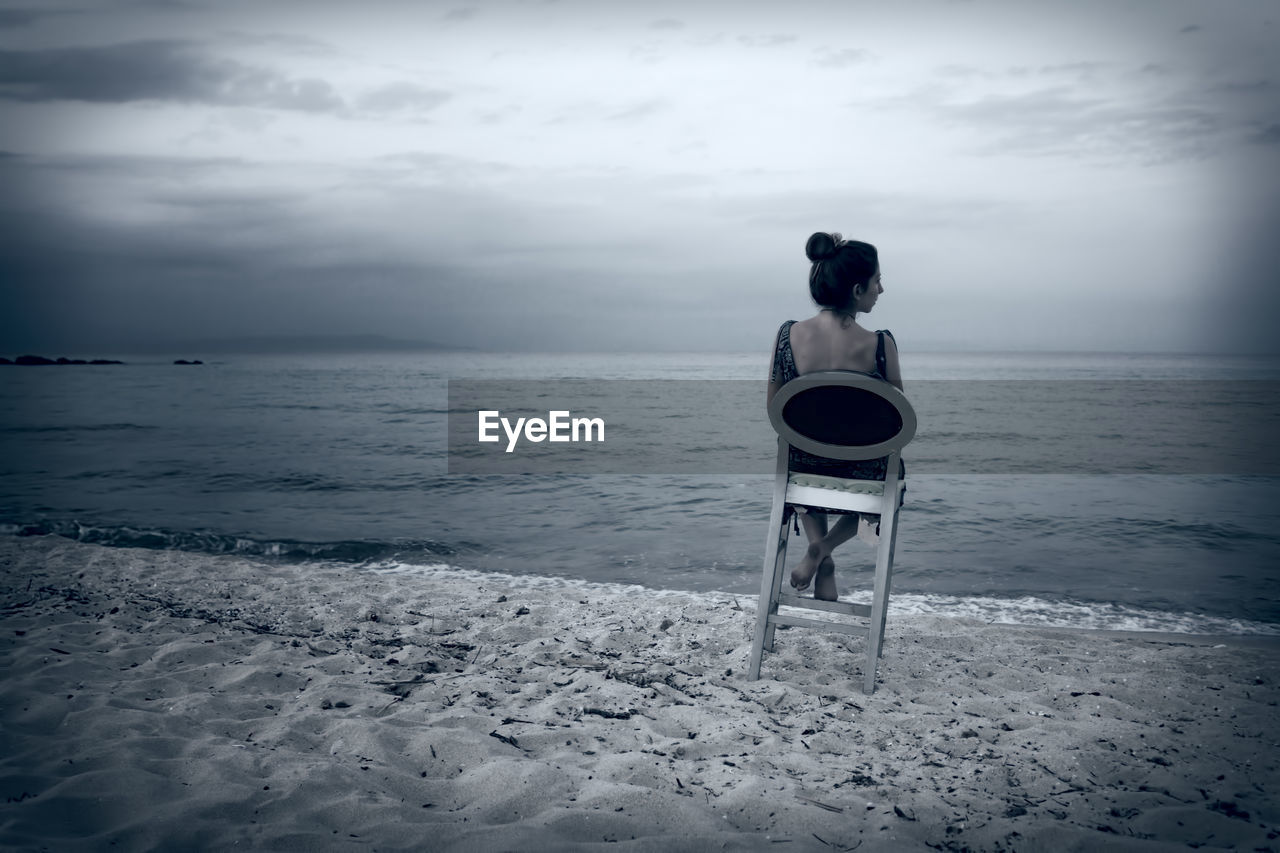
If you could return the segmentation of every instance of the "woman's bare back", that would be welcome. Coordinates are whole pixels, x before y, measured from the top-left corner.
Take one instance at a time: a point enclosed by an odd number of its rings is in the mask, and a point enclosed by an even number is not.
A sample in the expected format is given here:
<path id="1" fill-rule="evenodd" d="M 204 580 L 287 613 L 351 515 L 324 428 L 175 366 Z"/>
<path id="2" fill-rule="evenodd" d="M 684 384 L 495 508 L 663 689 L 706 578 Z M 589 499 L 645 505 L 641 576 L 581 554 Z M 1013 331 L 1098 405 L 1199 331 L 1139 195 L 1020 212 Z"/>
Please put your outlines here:
<path id="1" fill-rule="evenodd" d="M 813 317 L 796 323 L 790 329 L 790 341 L 797 372 L 802 374 L 823 370 L 852 370 L 870 373 L 876 371 L 876 354 L 878 339 L 876 333 L 864 329 L 845 315 L 829 311 L 823 311 Z"/>

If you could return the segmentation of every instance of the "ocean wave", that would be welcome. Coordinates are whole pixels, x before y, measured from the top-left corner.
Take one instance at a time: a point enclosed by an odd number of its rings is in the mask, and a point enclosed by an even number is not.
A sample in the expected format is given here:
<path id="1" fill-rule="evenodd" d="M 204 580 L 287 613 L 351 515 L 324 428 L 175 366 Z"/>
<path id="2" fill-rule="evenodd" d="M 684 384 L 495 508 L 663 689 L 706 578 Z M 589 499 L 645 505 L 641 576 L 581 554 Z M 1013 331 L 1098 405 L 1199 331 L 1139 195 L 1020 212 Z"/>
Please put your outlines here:
<path id="1" fill-rule="evenodd" d="M 137 527 L 88 525 L 73 521 L 41 521 L 27 524 L 0 523 L 0 535 L 29 536 L 55 535 L 85 543 L 116 547 L 183 551 L 215 555 L 229 554 L 275 558 L 293 562 L 320 561 L 356 564 L 424 556 L 448 557 L 456 553 L 456 549 L 446 544 L 430 540 L 365 541 L 349 540 L 326 542 L 310 542 L 282 539 L 258 539 L 214 533 L 175 531 Z"/>
<path id="2" fill-rule="evenodd" d="M 1280 624 L 1186 612 L 1153 610 L 1108 602 L 1089 602 L 1069 599 L 1055 600 L 1030 596 L 1012 598 L 901 593 L 890 596 L 889 616 L 925 615 L 978 620 L 990 624 L 1100 631 L 1222 636 L 1255 636 L 1280 637 Z M 735 606 L 748 601 L 753 609 L 757 596 L 724 592 L 703 593 L 679 590 L 655 589 L 634 584 L 604 583 L 577 578 L 540 575 L 519 575 L 463 569 L 444 563 L 416 564 L 391 560 L 365 566 L 376 571 L 421 574 L 445 572 L 453 577 L 464 576 L 479 580 L 500 576 L 503 583 L 530 588 L 570 588 L 647 596 L 713 598 Z M 864 590 L 850 595 L 842 596 L 842 600 L 870 604 L 871 591 Z"/>
<path id="3" fill-rule="evenodd" d="M 56 425 L 15 425 L 0 427 L 0 433 L 24 434 L 86 432 L 144 431 L 159 429 L 154 425 L 147 425 L 128 423 L 108 423 L 104 424 Z"/>
<path id="4" fill-rule="evenodd" d="M 902 594 L 890 598 L 890 613 L 935 615 L 975 619 L 989 623 L 1108 631 L 1169 633 L 1180 634 L 1280 636 L 1280 624 L 1186 612 L 1161 611 L 1107 602 L 1088 602 L 1068 599 L 1054 600 L 1028 596 L 1007 599 L 991 597 Z M 863 603 L 869 603 L 870 596 L 868 592 Z M 849 600 L 858 600 L 860 596 L 854 594 Z"/>

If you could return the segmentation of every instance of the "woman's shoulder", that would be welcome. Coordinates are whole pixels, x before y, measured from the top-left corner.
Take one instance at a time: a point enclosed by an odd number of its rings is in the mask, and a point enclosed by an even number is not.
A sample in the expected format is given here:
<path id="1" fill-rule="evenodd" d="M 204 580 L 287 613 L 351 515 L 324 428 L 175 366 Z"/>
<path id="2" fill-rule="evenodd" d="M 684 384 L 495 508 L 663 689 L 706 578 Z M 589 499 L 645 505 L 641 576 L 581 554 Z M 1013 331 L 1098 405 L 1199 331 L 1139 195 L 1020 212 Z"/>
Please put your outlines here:
<path id="1" fill-rule="evenodd" d="M 824 321 L 824 314 L 820 313 L 813 316 L 799 320 L 790 320 L 783 324 L 794 336 L 819 335 L 829 332 Z"/>
<path id="2" fill-rule="evenodd" d="M 880 358 L 892 354 L 896 356 L 898 350 L 895 337 L 891 331 L 887 329 L 880 329 L 875 332 L 877 347 L 877 357 Z"/>
<path id="3" fill-rule="evenodd" d="M 887 329 L 881 329 L 876 331 L 876 335 L 878 340 L 878 346 L 887 351 L 897 352 L 896 339 L 891 331 Z"/>

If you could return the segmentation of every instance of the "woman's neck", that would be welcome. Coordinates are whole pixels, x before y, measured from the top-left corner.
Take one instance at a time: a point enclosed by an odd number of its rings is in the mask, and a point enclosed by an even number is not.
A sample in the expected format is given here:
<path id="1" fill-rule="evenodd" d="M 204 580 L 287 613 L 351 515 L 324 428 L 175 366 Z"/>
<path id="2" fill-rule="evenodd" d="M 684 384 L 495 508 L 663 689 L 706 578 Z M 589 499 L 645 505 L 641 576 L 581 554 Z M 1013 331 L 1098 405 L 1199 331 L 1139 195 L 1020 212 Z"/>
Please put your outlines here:
<path id="1" fill-rule="evenodd" d="M 822 309 L 822 313 L 828 313 L 834 318 L 840 321 L 842 327 L 847 328 L 849 324 L 856 323 L 856 311 L 850 305 L 849 307 L 840 309 L 828 307 Z"/>

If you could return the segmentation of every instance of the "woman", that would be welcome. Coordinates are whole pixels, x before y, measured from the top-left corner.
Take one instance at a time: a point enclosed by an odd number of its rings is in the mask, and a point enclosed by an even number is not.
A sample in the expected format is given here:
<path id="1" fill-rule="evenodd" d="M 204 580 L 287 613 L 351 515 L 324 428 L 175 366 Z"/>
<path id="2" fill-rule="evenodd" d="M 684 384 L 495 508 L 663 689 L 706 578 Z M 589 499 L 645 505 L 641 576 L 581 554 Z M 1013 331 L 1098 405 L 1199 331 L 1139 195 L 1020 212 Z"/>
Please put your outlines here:
<path id="1" fill-rule="evenodd" d="M 812 264 L 809 277 L 810 293 L 821 309 L 812 319 L 784 322 L 777 336 L 767 400 L 771 402 L 779 387 L 799 375 L 824 370 L 853 370 L 875 375 L 902 389 L 897 346 L 890 331 L 871 332 L 856 323 L 856 314 L 870 312 L 883 290 L 877 252 L 872 244 L 842 240 L 840 234 L 817 232 L 809 238 L 805 251 Z M 827 513 L 797 508 L 809 544 L 804 557 L 791 573 L 791 586 L 804 591 L 814 580 L 814 598 L 833 601 L 838 598 L 831 552 L 856 534 L 860 516 L 843 512 L 828 530 Z M 886 459 L 851 461 L 825 459 L 791 448 L 790 471 L 860 479 L 885 479 Z"/>

